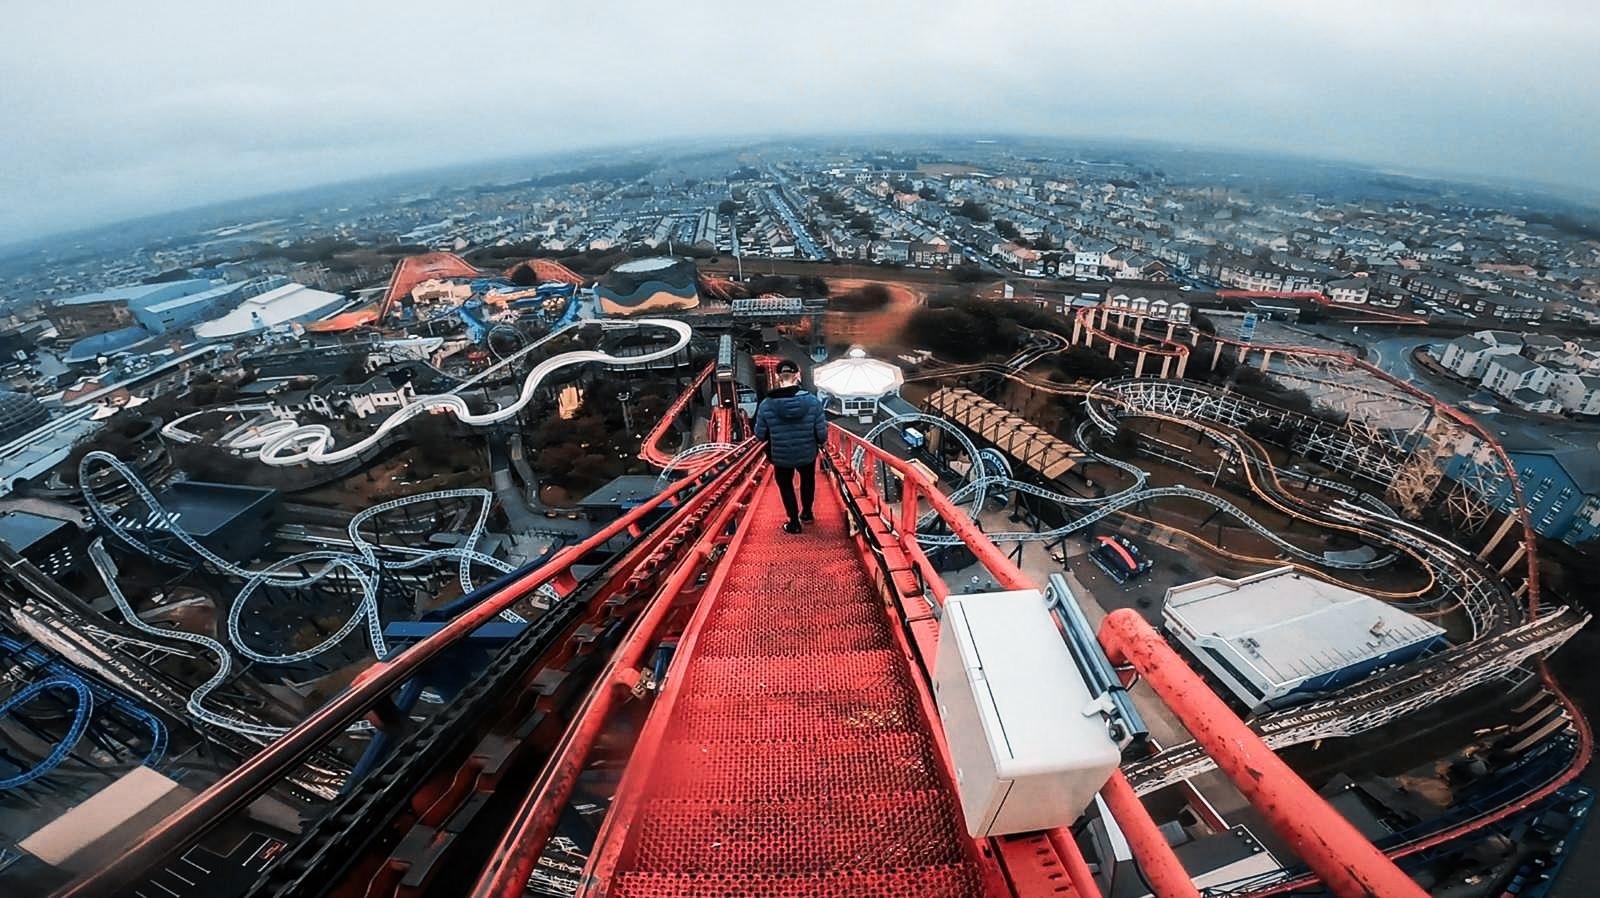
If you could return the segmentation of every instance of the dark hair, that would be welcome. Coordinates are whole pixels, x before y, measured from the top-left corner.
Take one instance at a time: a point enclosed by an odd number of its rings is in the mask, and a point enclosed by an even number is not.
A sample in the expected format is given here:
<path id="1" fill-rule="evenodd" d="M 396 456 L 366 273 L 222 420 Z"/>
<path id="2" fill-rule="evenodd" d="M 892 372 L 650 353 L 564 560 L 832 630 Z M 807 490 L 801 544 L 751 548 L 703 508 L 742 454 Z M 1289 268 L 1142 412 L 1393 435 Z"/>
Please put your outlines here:
<path id="1" fill-rule="evenodd" d="M 777 374 L 796 374 L 800 372 L 800 368 L 795 362 L 786 359 L 779 362 L 776 368 Z"/>

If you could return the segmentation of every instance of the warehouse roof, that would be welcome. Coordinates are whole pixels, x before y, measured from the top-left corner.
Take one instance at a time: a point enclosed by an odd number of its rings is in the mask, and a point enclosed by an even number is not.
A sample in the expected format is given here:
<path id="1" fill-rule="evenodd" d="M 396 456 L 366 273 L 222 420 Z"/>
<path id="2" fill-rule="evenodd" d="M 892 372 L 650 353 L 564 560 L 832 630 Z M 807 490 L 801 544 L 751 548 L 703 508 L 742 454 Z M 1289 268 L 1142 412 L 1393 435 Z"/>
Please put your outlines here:
<path id="1" fill-rule="evenodd" d="M 151 339 L 153 334 L 138 325 L 89 336 L 75 342 L 69 347 L 63 356 L 63 360 L 70 364 L 80 362 L 92 361 L 101 356 L 108 356 L 127 351 L 144 342 Z"/>
<path id="2" fill-rule="evenodd" d="M 195 335 L 202 339 L 224 339 L 256 333 L 288 322 L 310 320 L 330 313 L 343 305 L 345 299 L 341 295 L 318 290 L 296 283 L 291 283 L 244 301 L 240 306 L 220 317 L 195 326 Z"/>
<path id="3" fill-rule="evenodd" d="M 244 283 L 228 283 L 199 292 L 172 298 L 151 304 L 146 309 L 153 313 L 159 313 L 199 303 L 206 303 L 239 292 L 243 287 Z"/>
<path id="4" fill-rule="evenodd" d="M 621 475 L 579 500 L 577 504 L 581 507 L 609 507 L 632 502 L 642 503 L 654 497 L 664 487 L 656 475 Z"/>
<path id="5" fill-rule="evenodd" d="M 19 553 L 24 553 L 34 546 L 65 530 L 75 530 L 76 526 L 72 522 L 58 518 L 50 517 L 22 510 L 10 510 L 0 513 L 0 540 Z"/>
<path id="6" fill-rule="evenodd" d="M 278 494 L 274 489 L 237 484 L 196 481 L 174 481 L 155 498 L 186 532 L 198 538 L 207 537 L 242 519 L 253 519 L 270 512 Z M 118 513 L 119 522 L 133 530 L 161 529 L 160 516 L 142 502 L 134 502 Z"/>
<path id="7" fill-rule="evenodd" d="M 57 300 L 55 304 L 59 306 L 87 305 L 104 302 L 123 301 L 133 305 L 142 305 L 144 301 L 158 301 L 201 291 L 210 288 L 211 282 L 203 278 L 147 284 L 132 284 L 122 285 L 91 293 L 87 293 Z"/>
<path id="8" fill-rule="evenodd" d="M 1288 566 L 1236 580 L 1217 576 L 1168 589 L 1166 613 L 1196 633 L 1222 639 L 1271 682 L 1283 683 L 1330 672 L 1445 633 L 1440 627 L 1362 593 L 1300 574 Z"/>

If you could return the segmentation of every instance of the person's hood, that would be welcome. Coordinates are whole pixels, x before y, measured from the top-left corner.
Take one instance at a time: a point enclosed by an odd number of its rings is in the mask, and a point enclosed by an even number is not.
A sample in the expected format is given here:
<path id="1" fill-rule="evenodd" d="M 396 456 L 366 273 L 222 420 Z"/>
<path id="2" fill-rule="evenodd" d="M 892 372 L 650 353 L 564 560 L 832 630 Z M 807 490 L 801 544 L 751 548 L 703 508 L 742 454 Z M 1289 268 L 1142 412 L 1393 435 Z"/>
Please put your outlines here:
<path id="1" fill-rule="evenodd" d="M 765 401 L 770 402 L 777 417 L 781 420 L 793 422 L 804 418 L 809 409 L 809 394 L 804 393 L 799 385 L 777 388 L 768 393 Z"/>

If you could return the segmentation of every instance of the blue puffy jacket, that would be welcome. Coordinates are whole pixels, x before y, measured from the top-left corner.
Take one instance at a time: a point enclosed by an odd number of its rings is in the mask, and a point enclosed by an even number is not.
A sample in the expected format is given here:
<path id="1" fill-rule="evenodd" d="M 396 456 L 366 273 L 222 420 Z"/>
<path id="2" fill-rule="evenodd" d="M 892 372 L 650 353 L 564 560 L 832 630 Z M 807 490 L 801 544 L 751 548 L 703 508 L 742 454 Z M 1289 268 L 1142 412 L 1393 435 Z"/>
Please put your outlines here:
<path id="1" fill-rule="evenodd" d="M 756 412 L 754 428 L 756 438 L 769 443 L 769 455 L 773 464 L 782 467 L 803 467 L 813 463 L 827 437 L 827 423 L 821 402 L 816 396 L 794 386 L 774 389 L 761 401 Z"/>

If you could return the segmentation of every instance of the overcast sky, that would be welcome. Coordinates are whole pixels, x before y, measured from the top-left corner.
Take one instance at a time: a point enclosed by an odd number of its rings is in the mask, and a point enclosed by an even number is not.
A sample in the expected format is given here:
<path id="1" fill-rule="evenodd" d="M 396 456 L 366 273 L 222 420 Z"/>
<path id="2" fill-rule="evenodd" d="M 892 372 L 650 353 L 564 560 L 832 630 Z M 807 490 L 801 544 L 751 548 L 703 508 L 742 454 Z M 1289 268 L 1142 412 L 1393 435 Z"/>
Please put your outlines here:
<path id="1" fill-rule="evenodd" d="M 1592 187 L 1600 182 L 1600 10 L 1591 0 L 1263 2 L 1248 0 L 1080 0 L 956 2 L 693 0 L 614 2 L 347 0 L 87 0 L 68 4 L 7 0 L 0 71 L 0 244 L 72 227 L 360 176 L 559 149 L 693 136 L 949 130 L 1140 138 L 1303 153 L 1402 168 L 1521 178 Z"/>

